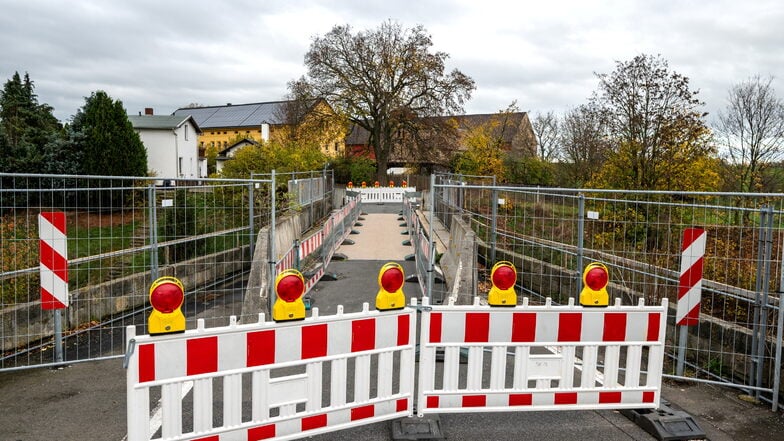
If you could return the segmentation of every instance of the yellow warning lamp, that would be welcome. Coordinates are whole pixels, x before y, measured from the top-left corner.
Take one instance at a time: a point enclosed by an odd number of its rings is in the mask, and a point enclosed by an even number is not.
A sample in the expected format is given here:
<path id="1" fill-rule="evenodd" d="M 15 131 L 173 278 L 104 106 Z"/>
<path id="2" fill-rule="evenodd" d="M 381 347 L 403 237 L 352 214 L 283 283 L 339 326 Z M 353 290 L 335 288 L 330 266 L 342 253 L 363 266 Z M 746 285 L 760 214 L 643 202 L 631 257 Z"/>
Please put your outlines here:
<path id="1" fill-rule="evenodd" d="M 275 281 L 275 290 L 277 295 L 277 299 L 273 305 L 272 316 L 273 320 L 277 322 L 281 321 L 300 320 L 305 318 L 305 306 L 302 299 L 305 289 L 305 283 L 304 278 L 298 270 L 294 269 L 287 269 L 278 274 Z"/>
<path id="2" fill-rule="evenodd" d="M 517 295 L 514 289 L 517 277 L 517 273 L 513 263 L 506 261 L 499 261 L 493 267 L 491 271 L 491 277 L 492 287 L 488 295 L 488 304 L 491 306 L 507 306 L 512 307 L 516 305 L 517 301 Z"/>
<path id="3" fill-rule="evenodd" d="M 402 291 L 402 287 L 404 283 L 404 272 L 402 267 L 398 264 L 394 262 L 390 262 L 383 265 L 378 276 L 379 290 L 376 299 L 376 310 L 393 310 L 405 308 L 405 297 Z"/>
<path id="4" fill-rule="evenodd" d="M 150 335 L 158 335 L 162 334 L 184 332 L 185 330 L 185 317 L 181 310 L 181 307 L 184 301 L 184 287 L 180 280 L 174 277 L 168 276 L 157 278 L 151 285 L 149 291 L 149 300 L 153 308 L 152 312 L 148 319 L 148 331 Z"/>
<path id="5" fill-rule="evenodd" d="M 606 266 L 597 262 L 593 262 L 586 266 L 582 276 L 583 284 L 583 288 L 580 294 L 579 303 L 583 306 L 593 306 L 606 307 L 609 303 L 609 296 L 606 288 L 609 282 L 609 273 Z"/>

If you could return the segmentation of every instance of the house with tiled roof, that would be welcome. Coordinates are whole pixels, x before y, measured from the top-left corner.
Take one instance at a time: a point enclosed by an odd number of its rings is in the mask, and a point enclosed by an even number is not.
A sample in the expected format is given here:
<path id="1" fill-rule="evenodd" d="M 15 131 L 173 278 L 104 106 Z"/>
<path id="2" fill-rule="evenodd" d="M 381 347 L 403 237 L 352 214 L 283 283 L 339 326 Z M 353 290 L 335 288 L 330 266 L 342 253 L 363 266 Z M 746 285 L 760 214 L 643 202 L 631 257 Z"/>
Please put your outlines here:
<path id="1" fill-rule="evenodd" d="M 206 159 L 198 146 L 198 138 L 201 133 L 199 125 L 191 115 L 154 115 L 153 108 L 146 108 L 144 114 L 132 115 L 128 117 L 134 129 L 138 133 L 147 153 L 148 170 L 155 176 L 166 178 L 201 178 L 207 176 L 207 168 Z"/>
<path id="2" fill-rule="evenodd" d="M 191 115 L 202 130 L 198 143 L 201 148 L 214 148 L 221 151 L 244 139 L 260 142 L 268 140 L 284 129 L 308 120 L 308 115 L 320 112 L 335 114 L 333 110 L 325 100 L 315 100 L 308 108 L 306 114 L 299 123 L 291 120 L 290 112 L 287 106 L 291 106 L 294 101 L 279 101 L 244 104 L 227 104 L 222 106 L 188 107 L 178 109 L 174 112 L 174 116 Z M 319 140 L 323 152 L 329 156 L 336 156 L 343 153 L 344 147 L 344 131 L 341 127 L 333 132 L 341 132 L 340 136 L 332 136 L 333 131 L 325 131 L 324 139 Z"/>

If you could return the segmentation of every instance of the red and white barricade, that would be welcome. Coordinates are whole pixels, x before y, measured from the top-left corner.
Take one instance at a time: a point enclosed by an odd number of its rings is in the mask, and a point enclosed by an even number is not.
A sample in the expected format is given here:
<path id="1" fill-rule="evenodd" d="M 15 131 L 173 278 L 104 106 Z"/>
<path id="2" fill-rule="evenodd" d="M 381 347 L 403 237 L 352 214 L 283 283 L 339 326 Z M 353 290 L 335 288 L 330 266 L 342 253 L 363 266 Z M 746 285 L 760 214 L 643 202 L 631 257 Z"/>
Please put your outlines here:
<path id="1" fill-rule="evenodd" d="M 163 336 L 135 336 L 134 326 L 127 328 L 127 385 L 128 441 L 152 440 L 159 427 L 151 427 L 150 396 L 161 396 L 160 438 L 168 440 L 230 440 L 293 439 L 413 415 L 413 386 L 415 354 L 415 310 L 410 308 L 387 312 L 369 311 L 366 303 L 362 312 L 343 314 L 340 306 L 336 316 L 319 317 L 317 308 L 313 309 L 313 316 L 302 321 L 278 323 L 264 322 L 263 315 L 257 324 L 237 325 L 235 320 L 227 327 L 204 329 L 202 320 L 197 330 Z M 222 416 L 216 426 L 213 414 L 217 405 Z M 193 414 L 192 422 L 182 420 L 189 413 Z M 221 389 L 222 397 L 213 396 Z M 326 371 L 329 379 L 324 381 Z"/>
<path id="2" fill-rule="evenodd" d="M 421 316 L 418 415 L 440 413 L 557 410 L 643 408 L 659 407 L 666 323 L 667 299 L 662 300 L 662 306 L 612 306 L 605 308 L 586 308 L 579 306 L 552 306 L 548 300 L 546 306 L 528 306 L 526 301 L 521 307 L 505 308 L 482 306 L 434 306 L 423 311 Z M 444 351 L 443 364 L 436 364 L 437 351 Z M 489 369 L 485 369 L 485 353 L 489 352 Z M 467 357 L 467 366 L 461 368 L 461 357 Z M 640 366 L 647 360 L 647 370 L 643 372 Z"/>

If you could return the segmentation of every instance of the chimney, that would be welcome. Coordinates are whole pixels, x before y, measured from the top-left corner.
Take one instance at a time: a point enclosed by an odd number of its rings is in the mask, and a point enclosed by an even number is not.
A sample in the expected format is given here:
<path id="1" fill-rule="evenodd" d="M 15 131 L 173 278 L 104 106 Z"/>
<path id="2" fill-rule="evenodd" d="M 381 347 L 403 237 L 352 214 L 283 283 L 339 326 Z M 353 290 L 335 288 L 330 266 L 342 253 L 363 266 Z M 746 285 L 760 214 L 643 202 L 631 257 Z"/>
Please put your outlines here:
<path id="1" fill-rule="evenodd" d="M 148 107 L 144 109 L 145 115 L 147 115 L 152 116 L 154 113 L 153 108 L 149 107 Z"/>

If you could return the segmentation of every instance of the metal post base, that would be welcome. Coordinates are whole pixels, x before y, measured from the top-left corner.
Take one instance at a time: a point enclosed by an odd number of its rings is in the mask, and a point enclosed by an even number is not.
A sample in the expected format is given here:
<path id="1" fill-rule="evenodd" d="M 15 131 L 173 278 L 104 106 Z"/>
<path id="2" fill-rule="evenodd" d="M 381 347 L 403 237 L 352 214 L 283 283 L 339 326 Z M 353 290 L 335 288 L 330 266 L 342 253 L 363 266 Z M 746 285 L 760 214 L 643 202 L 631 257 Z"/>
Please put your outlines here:
<path id="1" fill-rule="evenodd" d="M 443 440 L 444 436 L 440 426 L 440 419 L 436 416 L 430 417 L 411 417 L 399 420 L 392 421 L 392 440 Z"/>
<path id="2" fill-rule="evenodd" d="M 691 415 L 684 411 L 676 410 L 670 407 L 668 402 L 663 400 L 659 409 L 642 409 L 620 410 L 621 413 L 657 439 L 663 441 L 705 439 L 706 435 Z"/>

